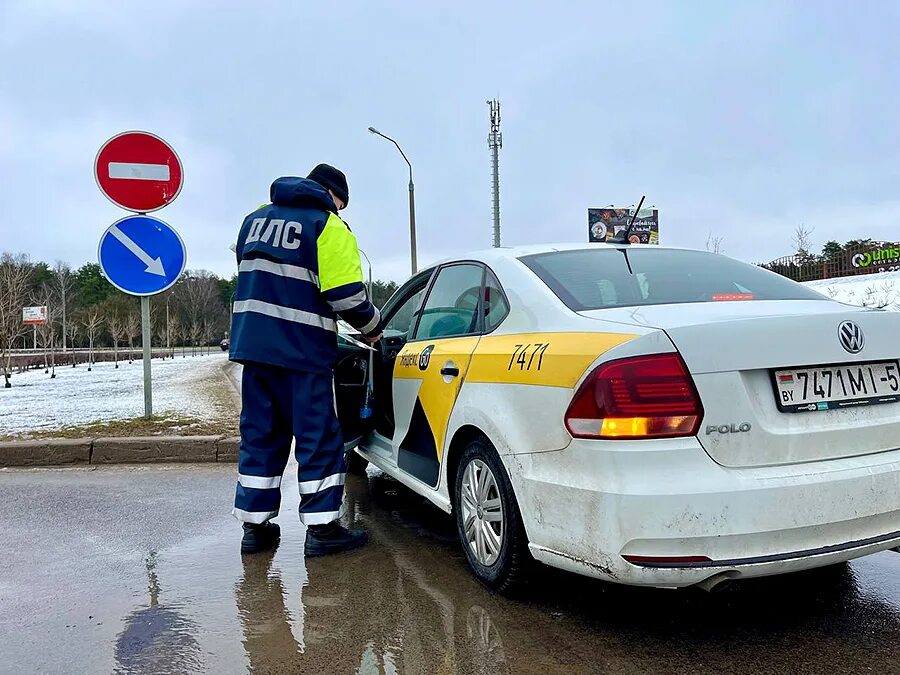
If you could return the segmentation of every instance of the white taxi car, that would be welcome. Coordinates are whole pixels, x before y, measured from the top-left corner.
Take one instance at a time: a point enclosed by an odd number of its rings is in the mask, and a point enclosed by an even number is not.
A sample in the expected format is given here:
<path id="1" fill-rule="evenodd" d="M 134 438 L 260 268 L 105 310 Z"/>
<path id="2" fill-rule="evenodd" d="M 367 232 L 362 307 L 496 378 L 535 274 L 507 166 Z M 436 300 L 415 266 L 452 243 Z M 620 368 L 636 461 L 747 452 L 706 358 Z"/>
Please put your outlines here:
<path id="1" fill-rule="evenodd" d="M 709 588 L 727 579 L 774 574 L 837 563 L 899 545 L 900 535 L 900 314 L 846 306 L 769 271 L 716 254 L 654 246 L 593 244 L 489 250 L 423 270 L 401 287 L 384 308 L 387 326 L 373 363 L 371 417 L 359 419 L 367 379 L 366 354 L 348 342 L 337 369 L 338 407 L 348 443 L 362 457 L 455 517 L 464 551 L 477 578 L 490 587 L 506 592 L 523 582 L 531 560 L 620 583 L 672 587 L 700 584 Z"/>

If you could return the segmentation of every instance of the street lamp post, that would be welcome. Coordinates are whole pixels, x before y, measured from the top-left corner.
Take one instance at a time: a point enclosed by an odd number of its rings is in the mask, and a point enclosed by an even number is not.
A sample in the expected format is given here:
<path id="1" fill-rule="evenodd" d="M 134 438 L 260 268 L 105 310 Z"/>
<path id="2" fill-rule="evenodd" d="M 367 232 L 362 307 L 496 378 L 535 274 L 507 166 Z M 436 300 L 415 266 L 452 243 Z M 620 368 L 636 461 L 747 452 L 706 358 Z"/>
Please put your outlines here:
<path id="1" fill-rule="evenodd" d="M 417 271 L 416 234 L 415 201 L 413 174 L 412 165 L 397 141 L 381 132 L 370 125 L 368 131 L 385 139 L 394 144 L 409 167 L 409 207 L 410 241 L 411 269 L 413 276 Z"/>

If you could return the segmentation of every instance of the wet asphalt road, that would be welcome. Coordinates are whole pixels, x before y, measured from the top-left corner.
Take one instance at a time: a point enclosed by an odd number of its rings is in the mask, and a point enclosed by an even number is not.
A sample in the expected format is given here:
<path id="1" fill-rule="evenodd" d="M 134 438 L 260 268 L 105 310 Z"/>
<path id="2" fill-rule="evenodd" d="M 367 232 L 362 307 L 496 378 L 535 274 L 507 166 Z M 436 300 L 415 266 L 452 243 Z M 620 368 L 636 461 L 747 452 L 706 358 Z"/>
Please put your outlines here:
<path id="1" fill-rule="evenodd" d="M 782 578 L 747 582 L 720 593 L 623 588 L 548 570 L 539 574 L 531 600 L 517 603 L 489 593 L 470 577 L 454 541 L 453 521 L 383 475 L 349 481 L 350 519 L 369 530 L 373 541 L 367 549 L 338 557 L 305 561 L 302 554 L 303 531 L 295 512 L 296 479 L 285 481 L 281 545 L 273 555 L 239 556 L 240 525 L 229 516 L 235 468 L 215 465 L 0 471 L 4 512 L 0 524 L 0 672 L 9 673 L 368 673 L 448 674 L 453 673 L 900 673 L 900 554 L 887 552 L 840 567 Z"/>

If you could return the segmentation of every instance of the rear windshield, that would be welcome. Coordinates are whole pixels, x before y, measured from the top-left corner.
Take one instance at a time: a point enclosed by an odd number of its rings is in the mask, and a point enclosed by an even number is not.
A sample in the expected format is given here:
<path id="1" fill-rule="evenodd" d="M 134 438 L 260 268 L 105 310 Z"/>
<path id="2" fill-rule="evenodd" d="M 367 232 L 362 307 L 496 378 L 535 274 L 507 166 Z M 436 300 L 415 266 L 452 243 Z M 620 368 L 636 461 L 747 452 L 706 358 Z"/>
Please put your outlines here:
<path id="1" fill-rule="evenodd" d="M 750 300 L 826 300 L 824 296 L 788 279 L 754 266 L 717 254 L 695 251 L 648 248 L 586 249 L 538 254 L 519 258 L 573 311 L 632 306 L 700 302 Z"/>

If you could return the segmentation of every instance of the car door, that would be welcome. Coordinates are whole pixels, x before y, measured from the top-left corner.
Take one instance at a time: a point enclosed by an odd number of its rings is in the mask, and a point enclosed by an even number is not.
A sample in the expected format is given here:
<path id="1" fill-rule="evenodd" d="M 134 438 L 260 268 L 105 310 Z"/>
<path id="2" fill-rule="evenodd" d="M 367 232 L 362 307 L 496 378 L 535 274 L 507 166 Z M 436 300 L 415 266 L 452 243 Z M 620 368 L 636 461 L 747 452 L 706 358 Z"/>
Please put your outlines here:
<path id="1" fill-rule="evenodd" d="M 397 466 L 403 471 L 431 487 L 437 487 L 448 421 L 482 330 L 482 314 L 481 309 L 485 267 L 472 261 L 443 265 L 433 277 L 424 302 L 417 315 L 413 332 L 400 351 L 394 364 L 392 393 L 394 416 L 393 445 Z"/>
<path id="2" fill-rule="evenodd" d="M 398 290 L 385 307 L 384 312 L 385 327 L 376 358 L 374 379 L 375 391 L 375 429 L 379 436 L 387 440 L 388 447 L 395 431 L 393 393 L 393 379 L 394 365 L 399 354 L 413 334 L 425 294 L 434 271 L 432 268 L 419 273 Z"/>
<path id="3" fill-rule="evenodd" d="M 393 366 L 398 354 L 411 336 L 427 286 L 434 268 L 418 273 L 390 298 L 382 310 L 385 322 L 382 340 L 376 344 L 374 353 L 361 344 L 362 336 L 343 321 L 338 323 L 338 359 L 335 370 L 336 405 L 347 451 L 359 446 L 372 450 L 384 446 L 391 461 L 395 463 L 390 444 L 394 432 L 392 393 Z M 362 412 L 368 392 L 371 415 L 363 418 Z"/>
<path id="4" fill-rule="evenodd" d="M 338 355 L 335 367 L 335 406 L 341 425 L 345 451 L 353 450 L 371 429 L 371 420 L 362 417 L 361 412 L 368 384 L 369 352 L 361 342 L 361 336 L 345 323 L 339 321 L 338 332 Z"/>

